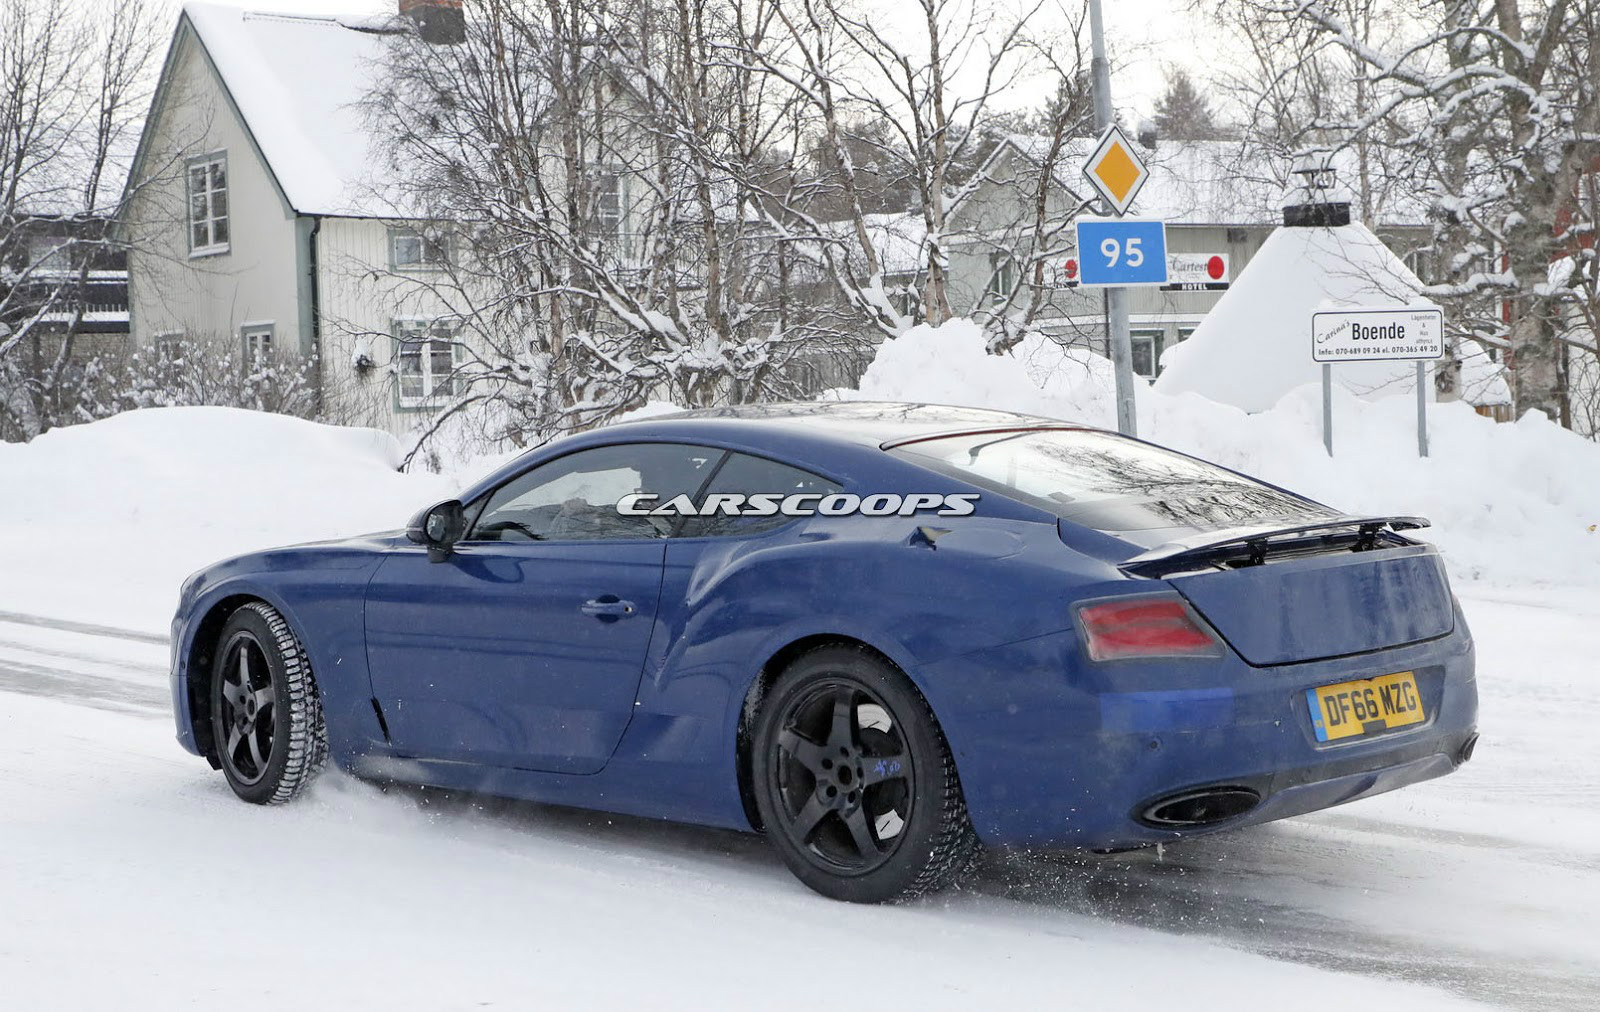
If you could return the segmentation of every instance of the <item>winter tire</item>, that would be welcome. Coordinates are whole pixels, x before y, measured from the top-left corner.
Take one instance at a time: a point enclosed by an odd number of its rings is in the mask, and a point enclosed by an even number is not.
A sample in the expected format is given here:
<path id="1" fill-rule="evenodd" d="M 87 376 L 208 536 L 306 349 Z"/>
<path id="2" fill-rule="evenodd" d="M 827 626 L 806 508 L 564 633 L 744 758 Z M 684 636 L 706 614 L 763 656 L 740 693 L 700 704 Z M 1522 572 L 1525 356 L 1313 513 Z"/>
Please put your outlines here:
<path id="1" fill-rule="evenodd" d="M 763 826 L 789 868 L 806 885 L 829 898 L 868 903 L 907 900 L 952 884 L 972 865 L 979 852 L 950 750 L 929 706 L 905 676 L 869 651 L 832 645 L 803 654 L 782 673 L 764 700 L 752 741 L 752 781 Z"/>
<path id="2" fill-rule="evenodd" d="M 251 602 L 234 611 L 219 636 L 211 682 L 211 723 L 221 768 L 236 796 L 254 804 L 282 804 L 294 798 L 326 763 L 326 735 L 320 703 L 307 655 L 281 615 L 265 603 Z"/>

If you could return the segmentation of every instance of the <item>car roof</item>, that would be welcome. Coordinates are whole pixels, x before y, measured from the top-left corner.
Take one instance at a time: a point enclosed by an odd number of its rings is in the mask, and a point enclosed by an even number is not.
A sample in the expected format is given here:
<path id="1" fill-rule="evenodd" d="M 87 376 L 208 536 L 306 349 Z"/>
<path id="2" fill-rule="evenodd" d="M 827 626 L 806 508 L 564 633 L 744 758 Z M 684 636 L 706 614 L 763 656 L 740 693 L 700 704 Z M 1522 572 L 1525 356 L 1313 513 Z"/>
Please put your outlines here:
<path id="1" fill-rule="evenodd" d="M 819 437 L 875 447 L 888 446 L 937 435 L 1023 428 L 1054 427 L 1085 428 L 1077 423 L 1041 416 L 995 410 L 937 404 L 870 401 L 819 401 L 751 404 L 684 411 L 619 422 L 612 429 L 635 425 L 666 429 L 679 426 L 699 428 L 709 423 L 743 436 L 778 430 L 787 434 Z"/>

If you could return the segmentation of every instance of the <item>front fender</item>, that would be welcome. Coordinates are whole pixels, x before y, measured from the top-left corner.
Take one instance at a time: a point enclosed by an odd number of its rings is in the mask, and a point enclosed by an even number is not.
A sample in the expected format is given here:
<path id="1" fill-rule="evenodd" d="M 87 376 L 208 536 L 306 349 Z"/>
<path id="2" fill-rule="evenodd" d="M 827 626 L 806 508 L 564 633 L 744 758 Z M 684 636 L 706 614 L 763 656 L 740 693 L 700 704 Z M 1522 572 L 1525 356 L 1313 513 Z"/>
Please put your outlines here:
<path id="1" fill-rule="evenodd" d="M 196 733 L 196 721 L 205 717 L 194 703 L 205 696 L 191 689 L 206 674 L 196 666 L 204 662 L 227 614 L 248 600 L 261 600 L 280 613 L 308 654 L 323 709 L 331 755 L 340 765 L 386 740 L 373 708 L 370 676 L 366 659 L 363 620 L 365 588 L 382 554 L 308 546 L 230 560 L 195 575 L 185 585 L 172 626 L 171 687 L 178 741 L 189 752 L 205 755 L 204 736 Z"/>

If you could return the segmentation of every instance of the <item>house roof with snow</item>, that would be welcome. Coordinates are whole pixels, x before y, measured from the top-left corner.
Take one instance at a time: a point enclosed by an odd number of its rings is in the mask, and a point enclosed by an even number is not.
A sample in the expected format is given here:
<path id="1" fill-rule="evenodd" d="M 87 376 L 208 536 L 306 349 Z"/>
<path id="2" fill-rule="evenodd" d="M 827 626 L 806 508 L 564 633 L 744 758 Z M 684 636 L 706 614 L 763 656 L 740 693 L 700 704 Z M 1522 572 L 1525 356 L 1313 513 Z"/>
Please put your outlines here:
<path id="1" fill-rule="evenodd" d="M 1150 175 L 1136 199 L 1132 213 L 1139 217 L 1158 218 L 1176 225 L 1278 225 L 1286 189 L 1293 185 L 1292 165 L 1266 156 L 1247 142 L 1235 140 L 1166 140 L 1140 151 L 1149 164 Z M 1095 197 L 1093 192 L 1080 170 L 1098 143 L 1098 138 L 1075 138 L 1064 141 L 1053 172 L 1054 183 L 1081 200 Z M 1048 155 L 1051 139 L 1044 135 L 1016 134 L 1005 136 L 976 175 L 998 180 L 1002 161 L 1009 155 L 1019 156 L 1038 166 Z M 1384 201 L 1377 224 L 1390 227 L 1417 225 L 1425 221 L 1426 203 L 1415 194 L 1400 193 Z M 1331 155 L 1332 166 L 1343 181 L 1356 178 L 1355 154 L 1347 150 Z"/>
<path id="2" fill-rule="evenodd" d="M 869 214 L 864 216 L 864 224 L 871 240 L 880 257 L 883 271 L 888 276 L 915 274 L 927 267 L 927 229 L 921 211 L 914 212 Z"/>
<path id="3" fill-rule="evenodd" d="M 310 215 L 362 217 L 398 217 L 395 204 L 387 198 L 383 159 L 378 157 L 360 104 L 371 92 L 382 69 L 387 38 L 403 30 L 399 16 L 304 15 L 249 11 L 211 3 L 185 2 L 154 101 L 158 108 L 171 78 L 173 55 L 185 33 L 192 30 L 286 202 L 297 212 Z"/>

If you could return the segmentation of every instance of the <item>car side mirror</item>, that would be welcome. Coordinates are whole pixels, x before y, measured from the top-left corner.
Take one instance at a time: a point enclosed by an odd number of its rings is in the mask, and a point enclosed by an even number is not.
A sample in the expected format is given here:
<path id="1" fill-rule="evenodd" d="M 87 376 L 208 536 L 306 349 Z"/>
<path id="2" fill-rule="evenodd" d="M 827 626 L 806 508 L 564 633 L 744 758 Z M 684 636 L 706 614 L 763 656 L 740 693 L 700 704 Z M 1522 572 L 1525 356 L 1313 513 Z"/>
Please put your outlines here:
<path id="1" fill-rule="evenodd" d="M 442 563 L 451 553 L 454 546 L 465 534 L 465 522 L 463 506 L 459 500 L 449 500 L 435 504 L 413 518 L 407 529 L 407 536 L 410 541 L 427 546 L 429 561 Z"/>

